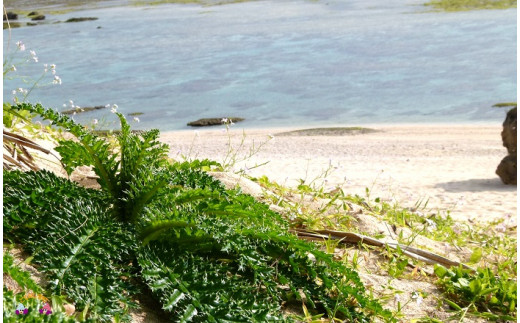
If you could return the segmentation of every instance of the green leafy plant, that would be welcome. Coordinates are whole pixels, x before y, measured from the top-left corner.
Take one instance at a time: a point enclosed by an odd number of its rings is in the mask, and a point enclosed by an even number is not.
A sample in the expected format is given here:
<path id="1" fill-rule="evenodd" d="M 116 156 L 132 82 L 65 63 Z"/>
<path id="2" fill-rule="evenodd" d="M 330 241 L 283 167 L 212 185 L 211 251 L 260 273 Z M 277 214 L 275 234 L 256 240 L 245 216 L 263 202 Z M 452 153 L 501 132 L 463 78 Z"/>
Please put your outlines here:
<path id="1" fill-rule="evenodd" d="M 7 289 L 5 284 L 3 290 L 3 322 L 78 322 L 75 318 L 66 316 L 63 308 L 57 298 L 53 297 L 52 316 L 42 315 L 39 311 L 44 302 L 35 297 L 28 297 L 29 293 L 36 295 L 41 295 L 43 288 L 34 282 L 30 275 L 30 273 L 22 269 L 14 263 L 14 258 L 6 251 L 3 256 L 3 273 L 14 280 L 23 291 L 17 292 Z M 17 315 L 16 311 L 20 303 L 29 310 L 26 315 Z"/>
<path id="2" fill-rule="evenodd" d="M 473 315 L 495 320 L 516 320 L 515 318 L 517 299 L 517 285 L 516 280 L 509 278 L 502 273 L 495 274 L 490 268 L 478 268 L 476 273 L 471 272 L 470 270 L 459 267 L 448 269 L 441 266 L 435 266 L 435 273 L 439 278 L 438 283 L 444 290 L 448 298 L 444 300 L 457 312 L 461 322 L 468 313 Z"/>
<path id="3" fill-rule="evenodd" d="M 124 314 L 124 308 L 117 309 L 113 306 L 118 302 L 131 306 L 128 297 L 132 292 L 131 280 L 143 281 L 176 321 L 245 321 L 292 320 L 283 313 L 283 303 L 300 302 L 315 314 L 323 313 L 328 317 L 351 321 L 365 321 L 375 315 L 391 320 L 390 312 L 383 310 L 380 304 L 368 295 L 356 272 L 333 260 L 332 256 L 320 251 L 317 245 L 302 241 L 289 232 L 289 223 L 280 215 L 269 210 L 268 206 L 237 190 L 227 190 L 217 181 L 201 170 L 216 164 L 208 161 L 195 161 L 188 163 L 171 163 L 167 157 L 167 147 L 157 141 L 158 131 L 154 130 L 138 134 L 132 133 L 122 114 L 118 114 L 122 127 L 115 144 L 90 132 L 70 119 L 40 105 L 18 104 L 15 109 L 35 113 L 76 136 L 78 141 L 61 141 L 57 149 L 62 155 L 62 161 L 69 174 L 76 166 L 91 165 L 98 176 L 101 191 L 86 190 L 48 173 L 11 173 L 3 186 L 8 195 L 4 203 L 8 232 L 13 240 L 24 239 L 35 260 L 51 278 L 51 289 L 56 293 L 64 293 L 89 311 L 89 317 L 105 321 Z M 61 245 L 51 250 L 57 240 Z"/>
<path id="4" fill-rule="evenodd" d="M 34 282 L 30 276 L 29 272 L 23 270 L 14 264 L 14 258 L 6 251 L 3 256 L 3 273 L 7 275 L 13 279 L 22 289 L 26 290 L 30 290 L 37 293 L 41 292 L 41 287 Z"/>
<path id="5" fill-rule="evenodd" d="M 71 119 L 52 110 L 43 108 L 40 104 L 34 105 L 24 103 L 13 107 L 17 110 L 28 111 L 36 114 L 69 132 L 78 138 L 79 141 L 61 140 L 56 150 L 60 153 L 66 171 L 69 175 L 76 167 L 85 165 L 91 166 L 98 177 L 98 181 L 102 188 L 108 195 L 114 204 L 113 212 L 115 216 L 124 221 L 135 222 L 146 203 L 156 196 L 159 189 L 167 184 L 165 169 L 167 165 L 167 145 L 158 142 L 159 130 L 152 130 L 139 134 L 135 134 L 130 131 L 130 127 L 122 114 L 117 113 L 121 123 L 121 132 L 117 134 L 118 150 L 108 141 L 97 136 Z"/>
<path id="6" fill-rule="evenodd" d="M 24 246 L 33 256 L 33 260 L 46 275 L 50 283 L 47 287 L 53 295 L 65 295 L 74 301 L 78 309 L 89 308 L 91 318 L 106 320 L 115 315 L 121 315 L 126 311 L 121 305 L 132 306 L 127 296 L 134 290 L 127 280 L 132 276 L 125 270 L 136 247 L 135 236 L 130 227 L 113 219 L 101 194 L 95 190 L 87 189 L 47 171 L 29 172 L 12 171 L 4 173 L 4 225 L 8 237 L 15 241 L 24 241 Z M 89 287 L 95 285 L 94 289 Z"/>

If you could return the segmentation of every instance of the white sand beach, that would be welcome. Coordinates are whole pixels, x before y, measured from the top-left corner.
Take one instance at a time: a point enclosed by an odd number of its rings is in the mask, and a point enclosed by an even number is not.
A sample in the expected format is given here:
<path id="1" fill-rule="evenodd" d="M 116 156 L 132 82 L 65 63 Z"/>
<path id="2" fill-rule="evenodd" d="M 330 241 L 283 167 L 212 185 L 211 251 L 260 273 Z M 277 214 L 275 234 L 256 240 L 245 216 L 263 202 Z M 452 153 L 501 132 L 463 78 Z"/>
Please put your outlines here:
<path id="1" fill-rule="evenodd" d="M 308 183 L 332 166 L 324 184 L 325 189 L 331 190 L 339 186 L 348 194 L 366 195 L 366 188 L 370 188 L 370 198 L 393 199 L 404 206 L 413 206 L 418 201 L 429 202 L 424 212 L 449 211 L 454 218 L 461 221 L 477 221 L 482 222 L 506 219 L 507 227 L 516 225 L 517 195 L 516 186 L 504 185 L 495 173 L 496 167 L 507 153 L 501 142 L 501 125 L 377 125 L 368 127 L 380 131 L 373 133 L 359 134 L 327 135 L 322 131 L 314 135 L 280 135 L 280 133 L 296 129 L 270 129 L 242 130 L 239 125 L 232 125 L 229 131 L 222 127 L 163 133 L 160 139 L 169 144 L 172 157 L 208 158 L 222 162 L 228 154 L 229 143 L 235 153 L 238 148 L 237 162 L 233 167 L 234 172 L 245 168 L 248 175 L 256 177 L 264 175 L 280 184 L 295 186 L 304 178 Z M 253 156 L 243 161 L 253 147 L 258 147 L 265 143 Z M 257 168 L 253 167 L 266 161 L 266 165 Z"/>

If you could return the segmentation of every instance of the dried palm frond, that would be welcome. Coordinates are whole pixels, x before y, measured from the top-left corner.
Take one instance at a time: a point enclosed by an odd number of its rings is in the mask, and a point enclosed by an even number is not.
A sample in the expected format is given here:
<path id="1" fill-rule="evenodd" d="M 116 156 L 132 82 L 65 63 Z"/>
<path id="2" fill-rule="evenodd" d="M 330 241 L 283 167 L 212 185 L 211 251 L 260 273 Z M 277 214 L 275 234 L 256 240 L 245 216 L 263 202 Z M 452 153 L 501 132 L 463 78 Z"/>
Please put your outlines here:
<path id="1" fill-rule="evenodd" d="M 22 170 L 32 170 L 36 171 L 40 169 L 36 164 L 32 153 L 28 149 L 28 148 L 36 150 L 55 157 L 57 158 L 52 152 L 31 140 L 23 136 L 8 131 L 3 128 L 3 169 L 9 169 L 18 168 Z"/>

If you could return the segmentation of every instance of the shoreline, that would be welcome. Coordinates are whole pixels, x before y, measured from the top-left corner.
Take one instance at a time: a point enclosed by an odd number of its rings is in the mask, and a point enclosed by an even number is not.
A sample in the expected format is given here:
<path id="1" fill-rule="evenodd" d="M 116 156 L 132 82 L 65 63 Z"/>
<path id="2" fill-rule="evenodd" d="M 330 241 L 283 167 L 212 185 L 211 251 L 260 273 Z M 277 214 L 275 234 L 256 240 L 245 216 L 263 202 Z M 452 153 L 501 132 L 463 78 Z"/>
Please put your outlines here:
<path id="1" fill-rule="evenodd" d="M 276 136 L 281 131 L 300 129 L 304 127 L 256 129 L 243 130 L 232 127 L 228 133 L 224 126 L 218 129 L 164 132 L 159 139 L 170 145 L 170 156 L 177 159 L 183 157 L 203 159 L 207 158 L 222 162 L 230 155 L 229 144 L 231 144 L 231 154 L 238 150 L 232 171 L 245 171 L 247 175 L 254 177 L 266 176 L 279 184 L 295 187 L 304 179 L 307 183 L 316 178 L 314 184 L 323 186 L 326 191 L 341 187 L 345 193 L 366 197 L 366 188 L 370 189 L 370 200 L 377 198 L 390 202 L 396 202 L 405 207 L 412 207 L 419 201 L 429 204 L 421 211 L 426 214 L 433 212 L 450 213 L 455 220 L 485 222 L 511 218 L 508 225 L 516 225 L 516 186 L 504 185 L 494 171 L 507 152 L 502 145 L 501 135 L 502 125 L 445 125 L 431 124 L 427 125 L 392 125 L 373 127 L 384 131 L 372 133 L 337 136 L 324 135 L 304 136 Z M 325 177 L 319 176 L 330 167 L 330 173 Z M 252 146 L 255 151 L 249 159 L 240 160 L 251 155 Z M 253 167 L 267 162 L 264 166 L 257 168 Z"/>

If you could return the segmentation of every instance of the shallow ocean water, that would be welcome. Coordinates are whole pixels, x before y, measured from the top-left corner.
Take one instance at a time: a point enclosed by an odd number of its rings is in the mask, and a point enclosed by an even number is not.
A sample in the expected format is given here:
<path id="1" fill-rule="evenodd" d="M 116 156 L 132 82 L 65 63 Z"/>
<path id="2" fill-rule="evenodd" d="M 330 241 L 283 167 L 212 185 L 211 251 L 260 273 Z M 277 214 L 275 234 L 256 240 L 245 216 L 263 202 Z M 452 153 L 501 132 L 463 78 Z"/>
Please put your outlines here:
<path id="1" fill-rule="evenodd" d="M 117 103 L 123 113 L 144 112 L 136 128 L 185 129 L 187 122 L 204 117 L 236 116 L 247 118 L 240 127 L 355 125 L 371 123 L 502 122 L 506 110 L 491 108 L 494 103 L 516 101 L 516 10 L 482 10 L 452 13 L 430 12 L 416 1 L 304 1 L 274 1 L 268 0 L 207 7 L 192 5 L 128 6 L 87 10 L 52 16 L 48 19 L 64 21 L 70 17 L 98 17 L 100 20 L 77 23 L 62 23 L 12 29 L 11 43 L 21 40 L 38 54 L 39 62 L 18 68 L 37 77 L 44 63 L 55 63 L 63 84 L 34 90 L 29 99 L 60 110 L 70 100 L 82 107 Z M 112 120 L 109 111 L 97 111 L 74 116 L 78 121 L 87 122 L 93 119 Z M 4 100 L 9 101 L 13 89 L 24 85 L 14 80 L 4 80 Z M 4 58 L 7 52 L 8 33 L 4 31 Z"/>

